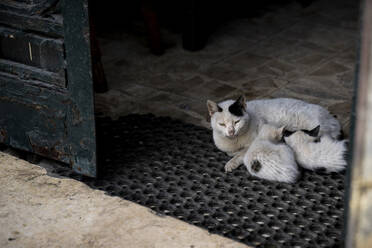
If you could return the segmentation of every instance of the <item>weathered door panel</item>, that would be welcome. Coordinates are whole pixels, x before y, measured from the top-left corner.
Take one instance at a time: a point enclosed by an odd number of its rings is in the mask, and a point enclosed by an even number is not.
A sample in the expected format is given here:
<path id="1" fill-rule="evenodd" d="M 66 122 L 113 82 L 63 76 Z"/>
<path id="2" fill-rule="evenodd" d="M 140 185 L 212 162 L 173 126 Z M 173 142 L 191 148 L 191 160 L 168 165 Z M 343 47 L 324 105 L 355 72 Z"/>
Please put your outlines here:
<path id="1" fill-rule="evenodd" d="M 65 63 L 63 41 L 61 38 L 51 38 L 39 35 L 27 33 L 20 30 L 9 28 L 0 27 L 0 67 L 1 71 L 17 75 L 26 79 L 32 79 L 34 78 L 45 83 L 52 84 L 63 87 L 66 87 Z"/>
<path id="2" fill-rule="evenodd" d="M 10 0 L 0 2 L 0 142 L 21 149 L 54 159 L 68 163 L 78 172 L 90 176 L 96 176 L 96 152 L 93 95 L 93 87 L 91 65 L 88 7 L 86 0 L 67 0 L 63 1 L 49 0 Z"/>

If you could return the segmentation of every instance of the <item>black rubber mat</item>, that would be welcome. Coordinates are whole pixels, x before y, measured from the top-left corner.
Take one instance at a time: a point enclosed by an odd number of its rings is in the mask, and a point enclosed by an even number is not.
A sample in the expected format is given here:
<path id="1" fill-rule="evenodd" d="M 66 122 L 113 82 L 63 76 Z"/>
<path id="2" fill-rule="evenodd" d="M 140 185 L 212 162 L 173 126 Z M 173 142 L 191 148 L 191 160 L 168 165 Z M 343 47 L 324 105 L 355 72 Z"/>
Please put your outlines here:
<path id="1" fill-rule="evenodd" d="M 160 118 L 149 115 L 130 115 L 115 121 L 107 119 L 97 119 L 97 129 L 101 138 L 99 144 L 105 149 L 99 155 L 101 159 L 100 178 L 95 180 L 79 176 L 63 169 L 58 172 L 83 181 L 92 187 L 106 191 L 110 194 L 121 197 L 148 207 L 160 214 L 166 214 L 204 228 L 212 233 L 216 233 L 256 247 L 336 247 L 340 245 L 343 222 L 344 173 L 323 174 L 319 172 L 304 171 L 301 179 L 295 184 L 277 183 L 258 179 L 250 176 L 244 166 L 228 174 L 224 172 L 223 168 L 229 157 L 216 149 L 213 143 L 210 130 L 166 118 Z"/>

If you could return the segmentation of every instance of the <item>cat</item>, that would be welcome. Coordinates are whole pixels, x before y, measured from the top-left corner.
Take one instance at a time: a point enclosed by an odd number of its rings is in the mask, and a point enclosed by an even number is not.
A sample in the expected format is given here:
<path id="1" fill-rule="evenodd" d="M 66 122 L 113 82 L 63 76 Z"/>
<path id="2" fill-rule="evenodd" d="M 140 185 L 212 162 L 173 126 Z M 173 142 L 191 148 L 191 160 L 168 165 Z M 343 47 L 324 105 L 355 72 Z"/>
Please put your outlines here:
<path id="1" fill-rule="evenodd" d="M 299 100 L 287 98 L 269 99 L 246 101 L 244 96 L 240 96 L 236 101 L 232 100 L 227 100 L 217 104 L 209 99 L 207 103 L 208 110 L 211 117 L 211 125 L 213 132 L 214 143 L 218 149 L 234 157 L 228 161 L 224 167 L 226 172 L 230 172 L 234 169 L 239 167 L 243 162 L 244 155 L 247 150 L 256 137 L 260 128 L 263 124 L 268 123 L 274 126 L 286 126 L 287 130 L 309 129 L 316 125 L 321 125 L 320 135 L 327 134 L 336 139 L 341 133 L 341 127 L 339 123 L 327 110 L 320 106 Z"/>
<path id="2" fill-rule="evenodd" d="M 294 183 L 297 179 L 300 173 L 292 149 L 284 143 L 282 141 L 284 127 L 278 128 L 268 124 L 263 124 L 257 136 L 248 149 L 244 157 L 243 162 L 250 174 L 262 179 L 290 183 Z"/>
<path id="3" fill-rule="evenodd" d="M 345 157 L 347 149 L 346 144 L 347 140 L 339 141 L 334 139 L 327 135 L 319 136 L 320 125 L 309 131 L 307 130 L 301 130 L 292 132 L 285 131 L 283 137 L 285 143 L 293 149 L 298 164 L 305 169 L 314 170 L 324 168 L 328 172 L 338 172 L 344 170 L 347 164 Z"/>
<path id="4" fill-rule="evenodd" d="M 290 131 L 286 130 L 284 126 L 280 128 L 267 124 L 263 124 L 260 129 L 257 136 L 248 149 L 244 157 L 243 162 L 250 174 L 263 179 L 289 183 L 293 183 L 298 179 L 300 172 L 297 165 L 309 170 L 324 169 L 328 172 L 338 172 L 344 170 L 347 164 L 345 159 L 346 147 L 346 140 L 340 141 L 334 139 L 327 135 L 319 136 L 320 125 L 311 130 L 306 130 Z"/>
<path id="5" fill-rule="evenodd" d="M 263 119 L 268 123 L 272 123 L 276 126 L 286 126 L 286 130 L 292 131 L 304 129 L 305 130 L 309 130 L 318 125 L 320 125 L 319 135 L 322 136 L 326 134 L 334 139 L 338 139 L 342 134 L 341 126 L 338 120 L 333 116 L 324 108 L 318 105 L 305 102 L 300 100 L 288 98 L 277 98 L 275 99 L 265 99 L 248 101 L 246 105 L 248 111 L 255 113 L 257 117 Z"/>
<path id="6" fill-rule="evenodd" d="M 213 131 L 213 136 L 214 142 L 218 149 L 226 153 L 233 158 L 228 161 L 224 168 L 226 172 L 230 172 L 242 164 L 245 152 L 257 135 L 260 125 L 262 125 L 262 121 L 257 118 L 254 114 L 247 111 L 245 98 L 241 95 L 236 101 L 230 100 L 225 101 L 218 104 L 212 101 L 208 100 L 207 103 L 208 110 L 211 117 L 211 124 Z"/>

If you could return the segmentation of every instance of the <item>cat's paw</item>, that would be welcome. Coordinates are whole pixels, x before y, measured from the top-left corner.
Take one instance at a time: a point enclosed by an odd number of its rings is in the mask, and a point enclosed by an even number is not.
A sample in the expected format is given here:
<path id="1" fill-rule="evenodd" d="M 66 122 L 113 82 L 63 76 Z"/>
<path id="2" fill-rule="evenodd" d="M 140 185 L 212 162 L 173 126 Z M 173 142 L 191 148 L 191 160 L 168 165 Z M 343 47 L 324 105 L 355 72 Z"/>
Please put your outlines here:
<path id="1" fill-rule="evenodd" d="M 225 168 L 224 166 L 225 172 L 230 172 L 235 169 L 239 167 L 239 163 L 238 165 L 236 162 L 232 161 L 228 161 L 225 166 Z"/>

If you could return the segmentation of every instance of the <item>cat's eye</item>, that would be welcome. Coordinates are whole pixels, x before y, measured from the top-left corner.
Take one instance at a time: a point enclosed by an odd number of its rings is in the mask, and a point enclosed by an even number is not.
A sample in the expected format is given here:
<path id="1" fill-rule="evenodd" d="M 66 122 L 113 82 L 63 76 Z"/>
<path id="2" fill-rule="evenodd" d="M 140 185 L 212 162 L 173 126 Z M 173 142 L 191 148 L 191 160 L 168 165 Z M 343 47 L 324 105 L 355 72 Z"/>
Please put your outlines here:
<path id="1" fill-rule="evenodd" d="M 235 120 L 235 124 L 239 123 L 240 121 L 241 120 L 237 120 L 236 122 Z"/>
<path id="2" fill-rule="evenodd" d="M 225 124 L 223 123 L 219 123 L 220 126 L 225 126 Z"/>

